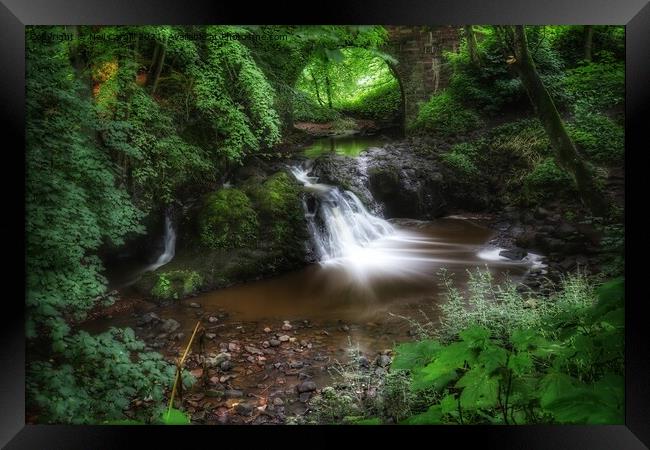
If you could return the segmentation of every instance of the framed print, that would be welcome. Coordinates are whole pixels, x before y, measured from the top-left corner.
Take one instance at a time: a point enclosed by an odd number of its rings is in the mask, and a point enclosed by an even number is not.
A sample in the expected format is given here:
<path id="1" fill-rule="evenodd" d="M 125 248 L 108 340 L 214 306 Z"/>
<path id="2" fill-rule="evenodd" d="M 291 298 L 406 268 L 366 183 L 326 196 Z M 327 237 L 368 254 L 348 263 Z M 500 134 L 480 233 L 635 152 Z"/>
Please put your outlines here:
<path id="1" fill-rule="evenodd" d="M 476 1 L 342 4 L 330 2 L 315 16 L 292 6 L 133 1 L 119 6 L 94 2 L 3 2 L 3 110 L 6 135 L 17 143 L 7 149 L 5 189 L 13 205 L 16 226 L 5 231 L 10 241 L 24 235 L 24 249 L 10 262 L 24 277 L 24 288 L 5 302 L 16 306 L 3 329 L 3 443 L 9 448 L 123 448 L 137 435 L 153 441 L 231 435 L 239 439 L 285 432 L 327 437 L 331 430 L 364 435 L 478 440 L 482 445 L 521 448 L 648 448 L 648 336 L 643 309 L 642 263 L 633 263 L 643 219 L 633 220 L 630 194 L 641 192 L 644 166 L 634 161 L 644 154 L 649 6 L 632 0 L 618 4 L 566 2 L 505 2 L 487 7 Z"/>

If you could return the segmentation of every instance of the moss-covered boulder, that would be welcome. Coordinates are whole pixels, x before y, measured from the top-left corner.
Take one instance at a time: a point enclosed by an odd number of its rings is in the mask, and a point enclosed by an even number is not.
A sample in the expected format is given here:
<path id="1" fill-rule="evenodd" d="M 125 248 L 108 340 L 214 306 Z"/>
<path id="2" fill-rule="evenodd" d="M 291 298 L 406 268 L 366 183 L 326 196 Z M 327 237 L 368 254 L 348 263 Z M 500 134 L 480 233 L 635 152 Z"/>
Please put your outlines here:
<path id="1" fill-rule="evenodd" d="M 304 220 L 304 213 L 301 202 L 301 196 L 302 188 L 294 179 L 285 172 L 277 172 L 262 183 L 248 183 L 246 190 L 252 200 L 261 225 L 260 234 L 262 238 L 269 240 L 276 246 L 282 246 L 297 239 L 304 240 L 306 227 Z"/>
<path id="2" fill-rule="evenodd" d="M 184 298 L 200 289 L 203 283 L 203 278 L 196 271 L 190 270 L 175 270 L 166 272 L 160 273 L 151 291 L 151 295 L 155 298 L 163 300 L 178 299 Z"/>
<path id="3" fill-rule="evenodd" d="M 198 216 L 199 239 L 202 245 L 212 249 L 231 249 L 245 247 L 255 243 L 258 237 L 259 226 L 256 213 L 247 195 L 239 189 L 229 188 L 224 188 L 206 196 Z"/>

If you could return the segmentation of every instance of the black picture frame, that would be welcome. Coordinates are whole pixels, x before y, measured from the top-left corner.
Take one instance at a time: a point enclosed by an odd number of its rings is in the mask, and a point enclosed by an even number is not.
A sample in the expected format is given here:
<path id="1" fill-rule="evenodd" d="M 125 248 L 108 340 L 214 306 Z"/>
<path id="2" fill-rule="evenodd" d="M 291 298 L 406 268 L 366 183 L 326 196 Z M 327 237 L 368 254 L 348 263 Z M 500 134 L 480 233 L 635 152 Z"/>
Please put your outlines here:
<path id="1" fill-rule="evenodd" d="M 6 236 L 24 236 L 24 201 L 17 187 L 24 185 L 24 175 L 25 25 L 104 24 L 374 24 L 599 24 L 626 25 L 626 196 L 626 409 L 625 426 L 510 426 L 488 427 L 475 426 L 397 427 L 352 427 L 354 432 L 378 439 L 398 438 L 415 445 L 416 439 L 425 437 L 433 446 L 447 438 L 458 443 L 470 437 L 483 447 L 594 449 L 641 449 L 650 446 L 650 384 L 647 380 L 650 369 L 650 335 L 643 310 L 647 295 L 643 288 L 643 264 L 635 264 L 634 255 L 640 255 L 648 240 L 642 233 L 641 211 L 635 211 L 630 194 L 643 192 L 642 170 L 649 170 L 639 162 L 647 147 L 645 136 L 650 90 L 650 7 L 645 0 L 536 0 L 504 0 L 490 4 L 482 0 L 455 0 L 367 1 L 348 4 L 335 0 L 320 5 L 279 1 L 253 5 L 245 2 L 122 0 L 111 2 L 96 0 L 0 0 L 0 39 L 2 50 L 0 109 L 5 127 L 3 142 L 14 142 L 4 148 L 3 205 L 13 207 L 13 222 L 2 225 Z M 16 295 L 5 295 L 3 308 L 9 308 L 1 330 L 0 384 L 2 412 L 0 416 L 0 443 L 10 449 L 27 448 L 127 448 L 134 445 L 134 439 L 145 437 L 150 447 L 170 441 L 174 436 L 194 441 L 199 437 L 211 440 L 236 433 L 241 438 L 255 434 L 265 439 L 279 432 L 309 433 L 314 440 L 334 436 L 333 431 L 351 432 L 350 427 L 281 427 L 254 427 L 158 427 L 153 433 L 150 427 L 25 425 L 25 360 L 23 294 L 19 280 L 24 277 L 24 247 L 19 245 L 11 260 L 16 276 L 6 279 L 17 286 Z"/>

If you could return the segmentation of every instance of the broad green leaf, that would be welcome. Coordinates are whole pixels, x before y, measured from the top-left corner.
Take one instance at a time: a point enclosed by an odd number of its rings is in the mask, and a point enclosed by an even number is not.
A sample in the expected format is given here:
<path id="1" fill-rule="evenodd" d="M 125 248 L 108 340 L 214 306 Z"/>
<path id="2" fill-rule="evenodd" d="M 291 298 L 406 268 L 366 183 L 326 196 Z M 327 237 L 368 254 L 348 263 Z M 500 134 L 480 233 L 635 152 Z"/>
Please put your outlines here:
<path id="1" fill-rule="evenodd" d="M 432 340 L 422 340 L 424 341 L 410 342 L 401 344 L 396 347 L 396 355 L 391 365 L 391 369 L 402 370 L 412 370 L 423 366 L 432 360 L 439 350 L 442 347 L 438 341 Z"/>
<path id="2" fill-rule="evenodd" d="M 443 414 L 440 405 L 433 405 L 425 412 L 408 418 L 400 422 L 400 424 L 413 425 L 421 425 L 440 424 L 442 420 Z"/>
<path id="3" fill-rule="evenodd" d="M 468 371 L 455 385 L 455 387 L 463 387 L 460 397 L 460 403 L 462 408 L 467 409 L 488 408 L 494 406 L 497 402 L 499 383 L 497 377 L 490 377 L 485 369 L 479 368 L 475 368 Z"/>
<path id="4" fill-rule="evenodd" d="M 186 414 L 179 410 L 172 407 L 169 411 L 165 410 L 162 414 L 161 420 L 163 424 L 168 425 L 189 425 L 190 421 Z"/>

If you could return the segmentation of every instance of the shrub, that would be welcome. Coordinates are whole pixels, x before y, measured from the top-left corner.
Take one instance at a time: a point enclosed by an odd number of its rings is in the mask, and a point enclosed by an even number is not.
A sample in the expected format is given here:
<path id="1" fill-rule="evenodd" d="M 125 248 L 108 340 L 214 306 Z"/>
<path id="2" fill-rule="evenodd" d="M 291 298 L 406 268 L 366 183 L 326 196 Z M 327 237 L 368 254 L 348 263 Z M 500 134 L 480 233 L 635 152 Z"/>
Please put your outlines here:
<path id="1" fill-rule="evenodd" d="M 344 105 L 341 109 L 353 116 L 365 119 L 384 120 L 389 120 L 393 119 L 400 113 L 402 100 L 398 82 L 394 80 L 363 95 L 352 103 L 348 105 Z"/>
<path id="2" fill-rule="evenodd" d="M 582 275 L 565 278 L 560 290 L 549 302 L 548 307 L 530 309 L 539 320 L 513 322 L 490 315 L 493 294 L 492 283 L 484 285 L 469 296 L 484 296 L 484 301 L 474 301 L 474 305 L 483 304 L 482 312 L 470 306 L 462 311 L 473 319 L 453 329 L 447 342 L 430 339 L 398 345 L 391 370 L 409 371 L 412 377 L 411 387 L 416 395 L 424 389 L 435 388 L 440 394 L 439 399 L 421 408 L 418 413 L 402 422 L 410 424 L 455 423 L 461 424 L 480 423 L 575 423 L 608 424 L 622 423 L 624 400 L 623 392 L 624 292 L 622 279 L 612 280 L 595 290 L 593 284 Z M 447 318 L 451 322 L 459 316 L 455 310 Z"/>
<path id="3" fill-rule="evenodd" d="M 336 110 L 319 104 L 306 94 L 300 91 L 294 91 L 293 108 L 294 121 L 301 121 L 321 123 L 333 121 L 340 117 L 340 113 Z"/>
<path id="4" fill-rule="evenodd" d="M 576 105 L 573 122 L 568 125 L 568 129 L 569 133 L 581 152 L 590 160 L 597 163 L 609 164 L 616 163 L 622 163 L 624 155 L 624 128 L 604 115 L 593 111 L 589 104 L 585 102 L 581 102 Z"/>
<path id="5" fill-rule="evenodd" d="M 556 164 L 554 158 L 549 157 L 542 160 L 534 167 L 532 171 L 525 176 L 524 181 L 525 192 L 530 201 L 536 201 L 550 198 L 559 194 L 565 194 L 574 190 L 573 180 L 570 174 Z"/>
<path id="6" fill-rule="evenodd" d="M 213 249 L 221 248 L 227 249 L 247 247 L 256 240 L 258 233 L 258 225 L 257 216 L 248 197 L 242 191 L 232 188 L 224 188 L 207 196 L 199 216 L 199 230 L 201 242 L 206 246 Z"/>
<path id="7" fill-rule="evenodd" d="M 607 110 L 623 103 L 625 92 L 625 69 L 623 61 L 613 63 L 591 63 L 577 67 L 568 71 L 563 81 L 563 86 L 572 102 L 580 100 L 588 100 L 591 108 L 599 110 Z"/>
<path id="8" fill-rule="evenodd" d="M 172 386 L 176 367 L 163 360 L 159 353 L 144 352 L 144 343 L 136 339 L 133 330 L 112 328 L 107 332 L 94 336 L 82 331 L 64 338 L 66 350 L 55 359 L 34 362 L 28 367 L 27 388 L 27 402 L 39 415 L 39 423 L 95 424 L 108 420 L 126 419 L 125 409 L 133 409 L 133 414 L 138 420 L 150 422 L 159 416 L 164 407 L 164 390 Z M 136 399 L 147 399 L 140 408 L 132 408 L 131 402 Z M 193 377 L 184 372 L 183 381 L 189 387 Z"/>
<path id="9" fill-rule="evenodd" d="M 442 160 L 445 164 L 464 178 L 466 179 L 478 175 L 479 171 L 475 163 L 478 157 L 478 151 L 476 147 L 469 143 L 461 143 L 453 146 L 450 151 L 442 155 Z"/>
<path id="10" fill-rule="evenodd" d="M 418 130 L 434 132 L 447 136 L 455 135 L 469 131 L 480 126 L 482 122 L 478 114 L 471 110 L 466 108 L 458 101 L 446 90 L 439 94 L 432 96 L 430 100 L 421 106 L 416 119 L 411 125 L 412 130 Z"/>
<path id="11" fill-rule="evenodd" d="M 177 270 L 160 274 L 151 292 L 153 297 L 166 300 L 173 299 L 179 299 L 187 296 L 197 291 L 201 286 L 203 282 L 202 278 L 197 272 L 190 270 Z"/>

